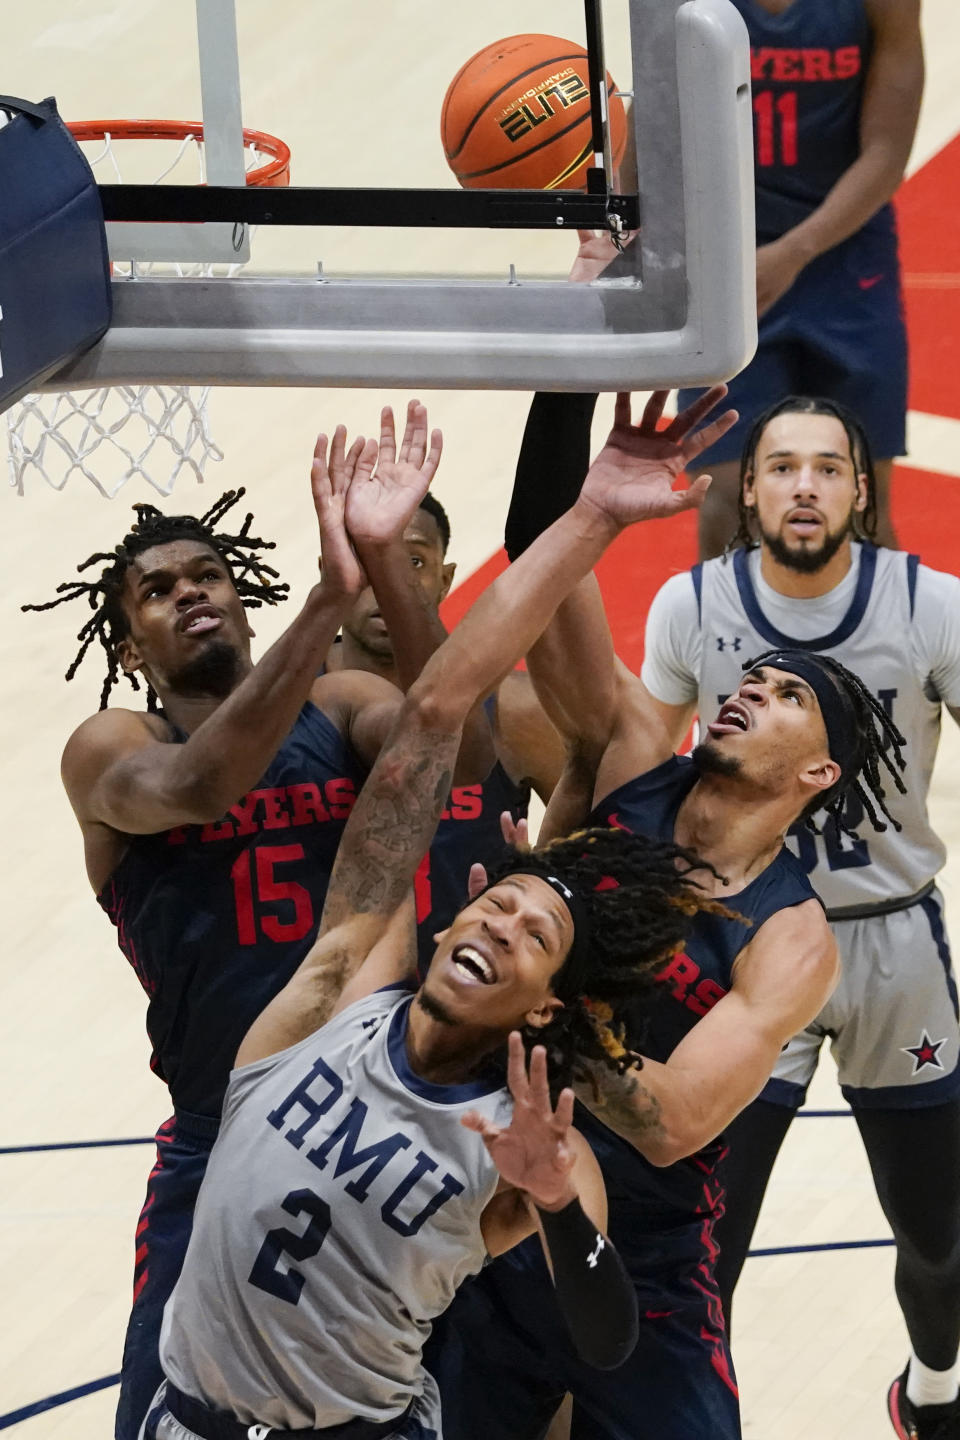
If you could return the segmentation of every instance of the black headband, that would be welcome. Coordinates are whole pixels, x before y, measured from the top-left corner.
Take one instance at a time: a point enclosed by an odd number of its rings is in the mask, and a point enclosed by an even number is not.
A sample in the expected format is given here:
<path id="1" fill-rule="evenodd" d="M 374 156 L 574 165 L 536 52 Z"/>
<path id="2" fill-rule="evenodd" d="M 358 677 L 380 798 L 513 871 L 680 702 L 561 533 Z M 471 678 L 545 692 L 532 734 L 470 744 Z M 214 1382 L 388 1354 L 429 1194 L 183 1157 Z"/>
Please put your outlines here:
<path id="1" fill-rule="evenodd" d="M 570 915 L 574 932 L 570 948 L 557 976 L 553 991 L 559 1000 L 566 1002 L 586 993 L 590 954 L 590 923 L 586 907 L 581 897 L 557 877 L 539 869 L 518 867 L 499 877 L 488 889 L 515 875 L 530 875 L 548 884 L 563 901 Z"/>
<path id="2" fill-rule="evenodd" d="M 860 767 L 861 753 L 861 739 L 854 708 L 843 687 L 837 684 L 831 671 L 816 655 L 800 650 L 784 650 L 765 655 L 760 662 L 750 662 L 743 668 L 748 671 L 768 667 L 797 675 L 809 685 L 816 695 L 826 731 L 830 757 L 840 766 L 842 783 L 847 784 L 853 779 Z"/>

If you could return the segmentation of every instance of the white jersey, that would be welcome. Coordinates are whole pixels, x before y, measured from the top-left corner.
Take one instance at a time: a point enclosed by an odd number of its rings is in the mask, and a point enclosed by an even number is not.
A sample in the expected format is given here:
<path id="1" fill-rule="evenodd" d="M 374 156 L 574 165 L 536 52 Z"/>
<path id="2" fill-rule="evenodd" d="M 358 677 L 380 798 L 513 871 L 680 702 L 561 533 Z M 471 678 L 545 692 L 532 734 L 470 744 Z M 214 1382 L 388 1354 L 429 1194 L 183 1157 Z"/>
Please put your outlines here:
<path id="1" fill-rule="evenodd" d="M 405 1051 L 410 992 L 393 986 L 353 1004 L 305 1041 L 281 1053 L 232 1072 L 221 1126 L 201 1190 L 183 1272 L 165 1311 L 160 1350 L 164 1372 L 179 1390 L 250 1425 L 257 1422 L 283 1430 L 334 1426 L 356 1418 L 383 1422 L 401 1413 L 425 1384 L 420 1355 L 433 1319 L 448 1307 L 460 1282 L 480 1269 L 486 1256 L 479 1221 L 498 1184 L 498 1174 L 480 1138 L 459 1122 L 473 1108 L 500 1124 L 508 1124 L 513 1102 L 499 1082 L 436 1087 L 411 1072 Z"/>
<path id="2" fill-rule="evenodd" d="M 851 569 L 839 585 L 823 596 L 804 600 L 783 596 L 766 584 L 760 572 L 760 550 L 737 550 L 730 559 L 715 559 L 669 580 L 656 595 L 648 618 L 642 679 L 652 695 L 669 705 L 695 702 L 707 722 L 742 679 L 742 663 L 771 648 L 798 648 L 832 656 L 856 673 L 887 710 L 906 739 L 906 796 L 897 794 L 891 781 L 885 787 L 887 805 L 903 829 L 874 833 L 855 794 L 848 797 L 845 818 L 861 839 L 837 838 L 833 826 L 817 837 L 806 827 L 795 827 L 789 841 L 832 917 L 868 912 L 923 891 L 945 862 L 945 847 L 928 822 L 927 793 L 939 738 L 941 704 L 960 707 L 960 579 L 928 569 L 907 553 L 853 544 Z"/>

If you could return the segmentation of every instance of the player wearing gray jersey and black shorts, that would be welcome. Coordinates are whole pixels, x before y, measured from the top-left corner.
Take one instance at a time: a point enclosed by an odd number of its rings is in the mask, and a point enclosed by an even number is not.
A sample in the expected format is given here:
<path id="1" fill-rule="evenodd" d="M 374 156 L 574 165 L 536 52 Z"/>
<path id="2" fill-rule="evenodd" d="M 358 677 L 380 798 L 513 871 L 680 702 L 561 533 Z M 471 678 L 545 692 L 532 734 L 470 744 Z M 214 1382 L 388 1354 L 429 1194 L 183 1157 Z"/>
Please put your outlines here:
<path id="1" fill-rule="evenodd" d="M 960 1438 L 956 1361 L 960 1327 L 960 1041 L 956 987 L 935 878 L 946 852 L 928 819 L 927 795 L 944 705 L 960 723 L 960 579 L 920 565 L 916 557 L 869 544 L 873 476 L 863 434 L 851 417 L 831 404 L 793 398 L 760 417 L 742 461 L 740 549 L 666 581 L 649 611 L 642 678 L 677 740 L 684 734 L 693 711 L 709 716 L 739 683 L 744 662 L 771 646 L 790 646 L 833 657 L 857 672 L 905 737 L 907 793 L 887 797 L 899 828 L 870 832 L 859 797 L 851 792 L 844 817 L 852 836 L 825 824 L 818 835 L 799 825 L 789 838 L 827 909 L 843 960 L 842 979 L 820 1016 L 786 1047 L 767 1089 L 731 1128 L 726 1217 L 716 1229 L 721 1255 L 717 1273 L 727 1312 L 777 1151 L 810 1083 L 825 1039 L 829 1039 L 842 1088 L 860 1127 L 883 1207 L 898 1243 L 897 1291 L 913 1346 L 908 1374 L 891 1387 L 890 1414 L 899 1436 Z M 915 1175 L 936 1172 L 938 1184 L 917 1186 Z"/>
<path id="2" fill-rule="evenodd" d="M 462 1279 L 538 1230 L 552 1268 L 558 1303 L 581 1358 L 603 1369 L 621 1364 L 636 1345 L 639 1318 L 632 1284 L 603 1230 L 606 1206 L 599 1166 L 573 1126 L 572 1078 L 587 1063 L 623 1074 L 639 1063 L 619 1039 L 620 1008 L 655 992 L 653 972 L 681 947 L 699 910 L 729 915 L 689 878 L 704 865 L 674 844 L 610 829 L 582 832 L 540 850 L 510 852 L 494 876 L 472 875 L 471 899 L 440 936 L 425 982 L 414 995 L 406 982 L 415 965 L 412 882 L 448 795 L 464 724 L 476 704 L 539 636 L 559 603 L 630 520 L 678 510 L 668 477 L 622 451 L 585 482 L 584 497 L 493 584 L 412 685 L 393 731 L 350 816 L 332 874 L 318 939 L 291 980 L 255 1021 L 237 1054 L 181 1277 L 165 1311 L 160 1354 L 166 1378 L 144 1423 L 144 1440 L 258 1440 L 272 1429 L 339 1440 L 437 1440 L 441 1429 L 436 1389 L 420 1364 L 423 1341 Z M 345 501 L 348 530 L 379 493 L 353 480 Z M 378 489 L 389 507 L 389 482 Z"/>

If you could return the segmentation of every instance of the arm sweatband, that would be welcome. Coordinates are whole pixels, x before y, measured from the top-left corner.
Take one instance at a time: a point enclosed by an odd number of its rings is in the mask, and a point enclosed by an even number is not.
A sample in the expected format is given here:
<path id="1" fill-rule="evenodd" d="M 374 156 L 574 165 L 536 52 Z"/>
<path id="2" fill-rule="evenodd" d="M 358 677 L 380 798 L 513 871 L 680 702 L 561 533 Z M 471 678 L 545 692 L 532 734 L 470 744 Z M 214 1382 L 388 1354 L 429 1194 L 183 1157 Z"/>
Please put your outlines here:
<path id="1" fill-rule="evenodd" d="M 573 1200 L 561 1211 L 538 1211 L 552 1265 L 557 1300 L 579 1356 L 587 1363 L 598 1369 L 614 1369 L 625 1361 L 636 1346 L 639 1332 L 638 1303 L 633 1285 L 618 1254 L 610 1241 L 598 1231 L 582 1209 L 579 1200 Z"/>
<path id="2" fill-rule="evenodd" d="M 528 417 L 517 466 L 514 488 L 505 529 L 505 545 L 510 559 L 514 560 L 546 529 L 575 503 L 589 467 L 591 424 L 598 396 L 541 392 L 534 395 Z"/>

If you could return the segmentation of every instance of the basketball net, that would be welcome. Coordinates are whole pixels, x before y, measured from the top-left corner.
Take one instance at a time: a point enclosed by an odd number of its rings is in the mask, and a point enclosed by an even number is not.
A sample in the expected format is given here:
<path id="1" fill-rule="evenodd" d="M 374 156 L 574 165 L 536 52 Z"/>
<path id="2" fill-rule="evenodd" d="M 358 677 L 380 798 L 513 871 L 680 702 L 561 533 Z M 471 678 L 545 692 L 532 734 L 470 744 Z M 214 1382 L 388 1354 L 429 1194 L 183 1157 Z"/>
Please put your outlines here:
<path id="1" fill-rule="evenodd" d="M 106 498 L 113 498 L 132 477 L 140 477 L 162 495 L 169 495 L 182 472 L 188 469 L 202 484 L 207 463 L 225 458 L 210 432 L 208 406 L 211 386 L 105 386 L 98 389 L 29 394 L 6 413 L 9 483 L 20 495 L 33 471 L 55 489 L 61 491 L 76 472 L 85 477 Z M 202 127 L 172 122 L 117 122 L 108 130 L 104 121 L 70 125 L 98 178 L 111 172 L 116 183 L 123 180 L 116 147 L 118 140 L 164 140 L 166 164 L 155 184 L 180 168 L 179 183 L 190 183 L 181 175 L 195 166 L 199 184 L 206 181 Z M 244 130 L 244 151 L 247 184 L 289 184 L 289 152 L 283 142 L 259 132 Z M 133 261 L 113 264 L 111 273 L 132 278 L 149 275 L 190 276 L 234 275 L 242 265 L 172 264 Z"/>

